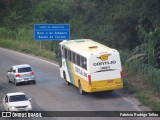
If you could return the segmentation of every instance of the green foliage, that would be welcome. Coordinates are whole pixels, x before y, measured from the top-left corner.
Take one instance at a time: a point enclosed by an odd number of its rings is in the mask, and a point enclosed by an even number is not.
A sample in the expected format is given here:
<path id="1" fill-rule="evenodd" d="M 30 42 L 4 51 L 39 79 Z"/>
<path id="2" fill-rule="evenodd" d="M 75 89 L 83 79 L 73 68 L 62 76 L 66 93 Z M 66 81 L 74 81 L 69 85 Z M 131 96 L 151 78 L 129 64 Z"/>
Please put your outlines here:
<path id="1" fill-rule="evenodd" d="M 140 1 L 132 0 L 118 0 L 120 1 L 111 0 L 78 0 L 26 0 L 26 2 L 19 0 L 2 0 L 0 3 L 1 6 L 0 11 L 0 16 L 2 16 L 0 20 L 0 26 L 6 27 L 14 30 L 19 33 L 18 29 L 22 29 L 26 27 L 33 29 L 33 25 L 36 23 L 71 23 L 71 39 L 82 38 L 90 38 L 95 40 L 106 45 L 122 49 L 126 48 L 131 50 L 141 43 L 141 40 L 145 37 L 138 31 L 138 26 L 141 25 L 144 27 L 145 31 L 152 31 L 156 28 L 160 28 L 160 15 L 159 8 L 160 2 L 156 0 L 138 0 Z"/>
<path id="2" fill-rule="evenodd" d="M 124 89 L 127 94 L 135 94 L 137 90 L 136 90 L 135 86 L 129 83 L 127 79 L 123 79 L 124 84 L 123 82 L 124 85 Z"/>
<path id="3" fill-rule="evenodd" d="M 136 98 L 138 98 L 142 104 L 147 106 L 149 104 L 148 101 L 148 97 L 144 94 L 146 93 L 138 93 L 140 94 L 136 94 Z"/>
<path id="4" fill-rule="evenodd" d="M 157 95 L 160 95 L 160 70 L 153 67 L 148 67 L 146 71 L 145 72 L 147 73 L 145 77 L 146 82 L 150 85 L 152 86 L 152 88 Z"/>
<path id="5" fill-rule="evenodd" d="M 160 102 L 158 101 L 154 102 L 152 102 L 151 105 L 151 109 L 154 111 L 159 111 L 160 109 L 159 110 L 160 106 Z"/>
<path id="6" fill-rule="evenodd" d="M 1 11 L 0 15 L 3 15 L 3 20 L 2 18 L 1 26 L 16 30 L 19 26 L 20 27 L 24 25 L 27 25 L 32 22 L 32 15 L 34 12 L 34 10 L 38 2 L 42 1 L 40 0 L 25 0 L 25 2 L 21 0 L 4 0 L 2 1 L 3 9 L 0 9 Z M 7 14 L 3 14 L 4 13 L 5 13 Z M 7 10 L 7 13 L 6 12 Z"/>
<path id="7" fill-rule="evenodd" d="M 127 61 L 128 62 L 133 61 L 131 60 L 135 60 L 139 59 L 144 65 L 144 63 L 149 65 L 150 66 L 155 66 L 157 61 L 156 61 L 155 57 L 156 51 L 155 53 L 156 46 L 160 37 L 160 29 L 156 29 L 152 32 L 151 30 L 148 34 L 143 27 L 139 26 L 139 30 L 142 35 L 144 40 L 143 40 L 142 44 L 138 45 L 135 49 L 134 48 L 130 56 Z"/>
<path id="8" fill-rule="evenodd" d="M 13 30 L 11 30 L 4 27 L 0 27 L 0 38 L 14 39 L 16 38 L 16 34 L 15 36 L 16 32 Z"/>
<path id="9" fill-rule="evenodd" d="M 27 45 L 25 41 L 17 41 L 17 40 L 13 42 L 13 40 L 1 39 L 0 42 L 0 47 L 8 48 L 13 50 L 20 51 L 25 53 L 32 54 L 36 56 L 38 56 L 46 58 L 50 60 L 54 60 L 57 61 L 57 59 L 53 53 L 53 52 L 48 51 L 43 49 L 40 50 L 38 45 L 27 43 Z"/>
<path id="10" fill-rule="evenodd" d="M 66 5 L 67 4 L 66 1 L 62 1 L 64 2 L 57 0 L 44 0 L 46 1 L 39 2 L 39 5 L 38 3 L 33 14 L 32 15 L 33 19 L 32 23 L 50 23 L 55 24 L 60 23 L 64 23 L 68 21 L 68 14 L 67 10 L 68 12 L 67 8 L 68 9 Z"/>
<path id="11" fill-rule="evenodd" d="M 130 56 L 130 50 L 126 49 L 124 50 L 119 50 L 119 51 L 121 58 L 122 66 L 126 66 L 124 65 L 128 62 L 125 61 L 129 58 L 127 57 Z"/>
<path id="12" fill-rule="evenodd" d="M 17 31 L 16 36 L 16 40 L 29 42 L 32 43 L 33 43 L 34 39 L 33 33 L 34 33 L 33 29 L 19 28 Z"/>

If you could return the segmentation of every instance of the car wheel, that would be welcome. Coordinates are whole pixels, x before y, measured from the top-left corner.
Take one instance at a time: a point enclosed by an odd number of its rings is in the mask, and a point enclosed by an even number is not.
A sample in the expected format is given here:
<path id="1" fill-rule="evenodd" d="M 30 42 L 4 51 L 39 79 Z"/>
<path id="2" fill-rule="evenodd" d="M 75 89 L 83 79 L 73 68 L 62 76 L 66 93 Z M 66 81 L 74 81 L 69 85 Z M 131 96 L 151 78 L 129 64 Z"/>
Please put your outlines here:
<path id="1" fill-rule="evenodd" d="M 33 81 L 33 84 L 36 84 L 36 81 Z"/>
<path id="2" fill-rule="evenodd" d="M 8 81 L 8 83 L 12 83 L 11 82 L 8 76 L 7 75 Z"/>
<path id="3" fill-rule="evenodd" d="M 14 82 L 15 86 L 18 86 L 18 84 L 15 79 Z"/>
<path id="4" fill-rule="evenodd" d="M 79 82 L 79 93 L 82 95 L 86 94 L 85 93 L 82 88 L 80 81 Z"/>

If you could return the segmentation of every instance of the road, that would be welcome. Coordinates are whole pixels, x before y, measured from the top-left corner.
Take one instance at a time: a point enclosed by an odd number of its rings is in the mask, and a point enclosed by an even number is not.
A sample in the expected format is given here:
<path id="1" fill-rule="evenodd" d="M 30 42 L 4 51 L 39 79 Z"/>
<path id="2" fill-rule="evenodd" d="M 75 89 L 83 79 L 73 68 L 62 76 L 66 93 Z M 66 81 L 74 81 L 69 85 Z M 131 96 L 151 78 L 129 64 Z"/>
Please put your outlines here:
<path id="1" fill-rule="evenodd" d="M 78 89 L 72 85 L 68 86 L 65 84 L 64 80 L 60 78 L 59 70 L 59 66 L 57 64 L 50 62 L 34 57 L 20 53 L 0 48 L 0 97 L 1 101 L 5 94 L 5 93 L 14 92 L 18 92 L 18 91 L 26 93 L 26 95 L 30 98 L 32 98 L 31 102 L 33 106 L 33 111 L 141 111 L 141 109 L 134 103 L 116 92 L 110 93 L 107 92 L 95 93 L 84 95 L 80 95 Z M 37 81 L 36 85 L 28 84 L 21 85 L 17 86 L 14 86 L 14 84 L 8 82 L 6 75 L 7 71 L 13 65 L 22 64 L 26 64 L 24 63 L 30 64 L 35 72 L 37 77 Z M 127 119 L 135 120 L 140 119 L 145 120 L 147 119 L 152 120 L 152 118 L 138 118 L 120 117 L 122 118 L 114 117 L 89 117 L 95 120 L 111 120 L 109 119 L 118 120 L 129 120 Z M 84 119 L 88 120 L 88 118 L 86 117 L 55 117 L 51 118 L 39 118 L 37 119 L 47 120 L 52 119 L 50 120 L 56 119 L 75 120 Z M 0 111 L 3 111 L 2 101 L 1 103 L 0 101 Z"/>

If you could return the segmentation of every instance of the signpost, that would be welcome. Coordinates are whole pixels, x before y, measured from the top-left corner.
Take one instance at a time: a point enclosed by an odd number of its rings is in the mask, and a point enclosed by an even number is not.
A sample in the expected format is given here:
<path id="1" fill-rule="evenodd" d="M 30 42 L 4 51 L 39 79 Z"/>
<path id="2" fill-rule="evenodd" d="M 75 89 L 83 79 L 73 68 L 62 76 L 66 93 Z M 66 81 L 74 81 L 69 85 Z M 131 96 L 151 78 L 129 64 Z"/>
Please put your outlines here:
<path id="1" fill-rule="evenodd" d="M 70 25 L 68 24 L 35 24 L 34 27 L 34 39 L 40 41 L 40 50 L 41 48 L 41 41 L 44 40 L 42 41 L 53 40 L 69 40 L 70 38 Z"/>

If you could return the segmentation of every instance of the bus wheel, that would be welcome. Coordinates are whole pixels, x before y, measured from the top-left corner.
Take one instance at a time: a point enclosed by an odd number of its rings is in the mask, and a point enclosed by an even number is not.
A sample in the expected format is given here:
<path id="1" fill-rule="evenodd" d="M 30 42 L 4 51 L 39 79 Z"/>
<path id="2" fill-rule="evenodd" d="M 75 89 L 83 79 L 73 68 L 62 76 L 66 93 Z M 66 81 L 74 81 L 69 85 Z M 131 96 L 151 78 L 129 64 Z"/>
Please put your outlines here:
<path id="1" fill-rule="evenodd" d="M 85 93 L 82 88 L 80 81 L 79 82 L 79 91 L 81 95 L 84 95 Z"/>
<path id="2" fill-rule="evenodd" d="M 113 90 L 108 90 L 110 91 L 106 91 L 109 93 L 113 93 Z"/>
<path id="3" fill-rule="evenodd" d="M 65 79 L 66 85 L 70 85 L 71 84 L 67 81 L 65 72 L 63 72 L 63 78 Z"/>
<path id="4" fill-rule="evenodd" d="M 70 84 L 66 79 L 66 85 L 70 85 Z"/>

